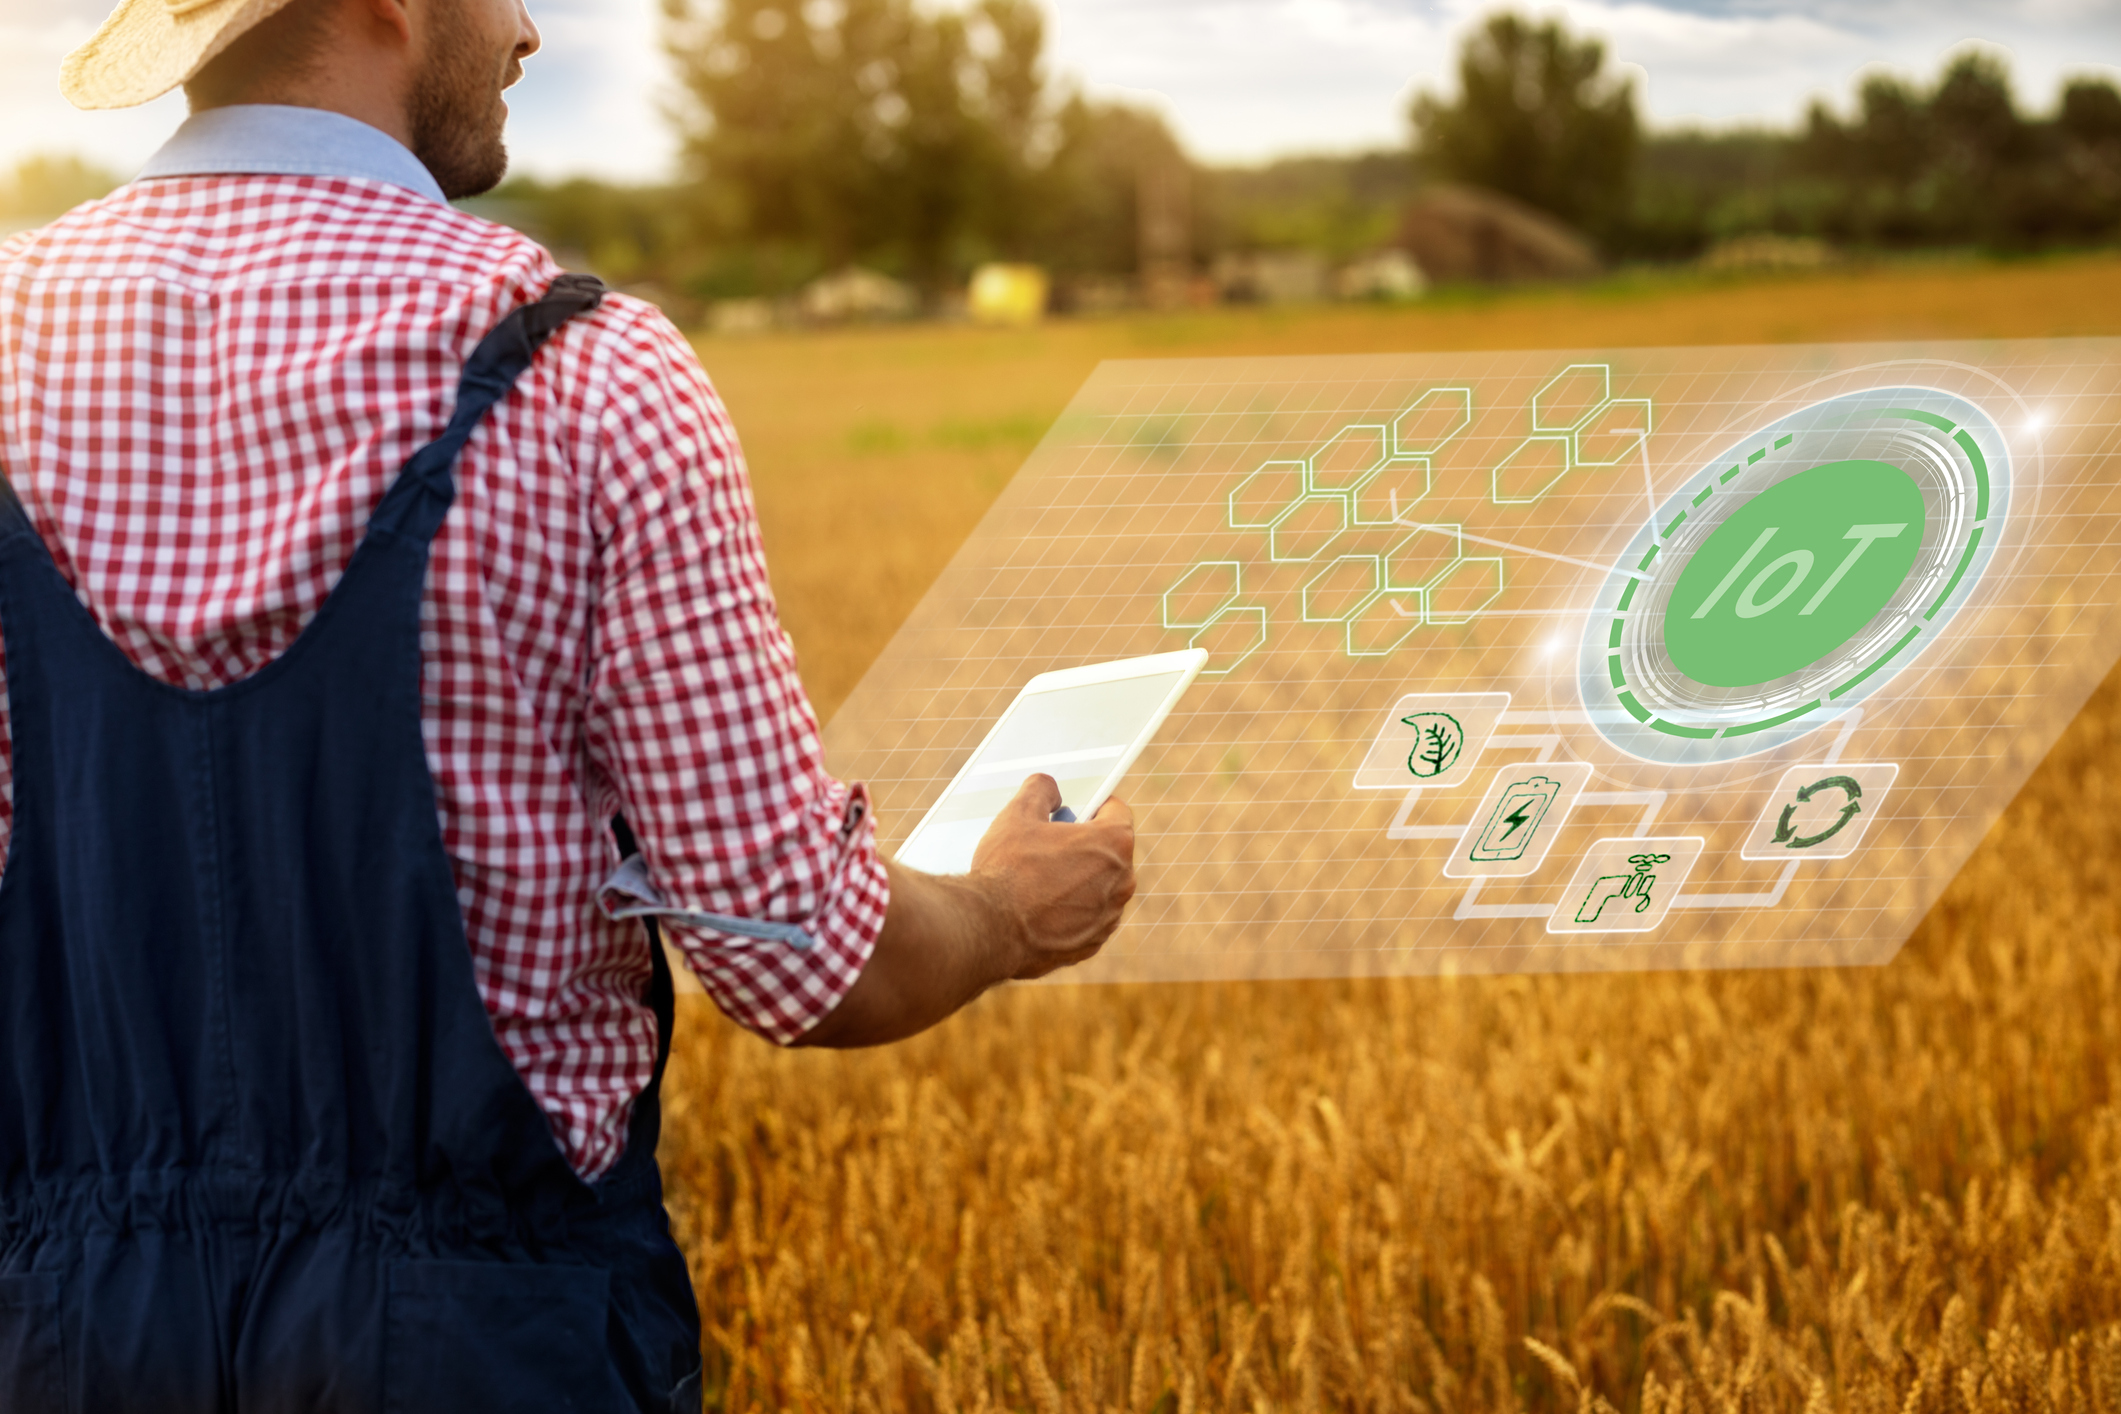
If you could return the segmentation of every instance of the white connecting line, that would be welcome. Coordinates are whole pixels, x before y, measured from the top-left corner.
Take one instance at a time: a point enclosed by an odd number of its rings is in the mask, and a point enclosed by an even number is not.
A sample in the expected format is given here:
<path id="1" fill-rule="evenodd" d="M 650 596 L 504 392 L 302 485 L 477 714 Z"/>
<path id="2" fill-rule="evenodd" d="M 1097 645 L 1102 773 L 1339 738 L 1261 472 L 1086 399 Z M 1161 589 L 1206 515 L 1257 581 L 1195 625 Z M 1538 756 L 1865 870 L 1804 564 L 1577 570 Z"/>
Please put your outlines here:
<path id="1" fill-rule="evenodd" d="M 1637 580 L 1647 580 L 1650 576 L 1646 573 L 1622 569 L 1618 567 L 1466 533 L 1461 526 L 1404 520 L 1398 507 L 1396 490 L 1388 495 L 1393 522 L 1406 528 L 1456 535 L 1462 542 L 1506 550 L 1518 554 L 1563 563 L 1604 573 L 1618 573 Z"/>
<path id="2" fill-rule="evenodd" d="M 1673 897 L 1670 910 L 1708 910 L 1726 908 L 1772 908 L 1780 905 L 1802 862 L 1794 858 L 1783 866 L 1776 883 L 1771 890 L 1761 893 L 1681 894 Z M 1841 721 L 1833 744 L 1827 752 L 1824 765 L 1838 765 L 1862 717 L 1862 709 L 1852 709 Z"/>
<path id="3" fill-rule="evenodd" d="M 1654 484 L 1654 476 L 1648 446 L 1648 429 L 1615 429 L 1619 431 L 1642 434 L 1639 443 L 1648 509 L 1647 513 L 1654 532 L 1659 506 Z"/>
<path id="4" fill-rule="evenodd" d="M 1647 581 L 1650 577 L 1646 572 L 1626 569 L 1495 539 L 1465 533 L 1463 526 L 1428 523 L 1404 520 L 1395 489 L 1387 492 L 1392 523 L 1411 529 L 1456 535 L 1460 541 L 1610 574 L 1615 573 L 1637 581 Z M 1646 489 L 1649 496 L 1649 515 L 1653 528 L 1658 510 L 1648 449 L 1647 428 L 1615 428 L 1617 434 L 1639 434 Z M 1421 610 L 1408 611 L 1397 599 L 1387 599 L 1396 613 L 1405 618 L 1420 617 Z"/>

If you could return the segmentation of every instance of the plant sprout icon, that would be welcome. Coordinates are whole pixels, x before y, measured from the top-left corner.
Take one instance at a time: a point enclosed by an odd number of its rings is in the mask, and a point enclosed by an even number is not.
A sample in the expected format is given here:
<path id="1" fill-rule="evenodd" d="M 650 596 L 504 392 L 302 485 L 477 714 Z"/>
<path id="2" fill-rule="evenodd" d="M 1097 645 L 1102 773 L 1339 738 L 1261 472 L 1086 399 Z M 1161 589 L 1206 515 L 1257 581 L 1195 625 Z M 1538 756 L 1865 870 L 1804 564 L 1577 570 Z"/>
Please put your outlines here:
<path id="1" fill-rule="evenodd" d="M 1634 870 L 1634 874 L 1604 876 L 1595 881 L 1576 913 L 1578 923 L 1595 923 L 1599 920 L 1606 904 L 1618 900 L 1634 899 L 1634 911 L 1639 914 L 1647 911 L 1652 905 L 1651 891 L 1657 876 L 1651 872 L 1657 865 L 1670 861 L 1669 854 L 1637 854 L 1629 857 L 1628 861 Z"/>
<path id="2" fill-rule="evenodd" d="M 1415 728 L 1415 742 L 1407 761 L 1409 772 L 1417 778 L 1430 779 L 1440 776 L 1458 760 L 1464 743 L 1464 732 L 1460 723 L 1450 715 L 1442 713 L 1424 713 L 1402 718 L 1400 723 Z"/>

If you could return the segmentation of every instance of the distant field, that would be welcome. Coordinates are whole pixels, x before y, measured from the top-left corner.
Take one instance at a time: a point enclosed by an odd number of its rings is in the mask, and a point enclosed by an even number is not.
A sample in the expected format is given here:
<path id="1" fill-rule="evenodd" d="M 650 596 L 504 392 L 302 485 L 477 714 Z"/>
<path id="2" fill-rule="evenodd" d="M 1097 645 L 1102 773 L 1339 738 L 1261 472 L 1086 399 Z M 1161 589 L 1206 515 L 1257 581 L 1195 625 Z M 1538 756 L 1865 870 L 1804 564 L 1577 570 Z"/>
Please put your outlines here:
<path id="1" fill-rule="evenodd" d="M 912 1044 L 856 1057 L 778 1053 L 688 1003 L 672 1072 L 666 1160 L 673 1203 L 707 1314 L 712 1407 L 735 1409 L 1288 1409 L 1862 1411 L 2121 1409 L 2121 897 L 2111 879 L 2121 845 L 2121 679 L 2104 688 L 1896 963 L 1880 971 L 1027 990 L 999 993 Z M 700 349 L 746 438 L 778 591 L 821 713 L 830 715 L 1094 363 L 1107 357 L 2121 334 L 2121 257 L 2027 264 L 1906 266 L 1742 283 L 1652 281 L 1377 309 L 1228 313 L 1060 324 L 1028 333 L 924 328 L 704 341 Z"/>
<path id="2" fill-rule="evenodd" d="M 828 718 L 1092 369 L 1103 359 L 1454 350 L 2096 335 L 2121 333 L 2121 256 L 2004 265 L 1920 264 L 1751 281 L 1649 276 L 1581 289 L 1458 295 L 1405 308 L 1331 307 L 1067 321 L 1024 332 L 929 326 L 706 339 L 699 346 L 704 363 L 731 408 L 751 466 L 776 587 L 820 715 Z"/>

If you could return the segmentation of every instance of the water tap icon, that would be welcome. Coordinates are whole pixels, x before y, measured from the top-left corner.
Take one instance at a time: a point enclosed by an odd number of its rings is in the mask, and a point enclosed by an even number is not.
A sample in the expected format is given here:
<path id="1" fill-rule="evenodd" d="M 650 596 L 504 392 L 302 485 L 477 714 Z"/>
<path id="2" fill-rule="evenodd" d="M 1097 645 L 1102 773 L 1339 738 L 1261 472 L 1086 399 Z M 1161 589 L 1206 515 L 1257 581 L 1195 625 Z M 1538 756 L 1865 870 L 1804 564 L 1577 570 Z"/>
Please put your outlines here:
<path id="1" fill-rule="evenodd" d="M 1670 854 L 1640 854 L 1630 856 L 1628 861 L 1634 870 L 1632 874 L 1602 876 L 1595 881 L 1576 912 L 1576 922 L 1586 924 L 1598 922 L 1606 905 L 1616 900 L 1634 900 L 1634 911 L 1639 914 L 1647 911 L 1653 904 L 1651 892 L 1657 877 L 1651 870 L 1671 859 Z"/>

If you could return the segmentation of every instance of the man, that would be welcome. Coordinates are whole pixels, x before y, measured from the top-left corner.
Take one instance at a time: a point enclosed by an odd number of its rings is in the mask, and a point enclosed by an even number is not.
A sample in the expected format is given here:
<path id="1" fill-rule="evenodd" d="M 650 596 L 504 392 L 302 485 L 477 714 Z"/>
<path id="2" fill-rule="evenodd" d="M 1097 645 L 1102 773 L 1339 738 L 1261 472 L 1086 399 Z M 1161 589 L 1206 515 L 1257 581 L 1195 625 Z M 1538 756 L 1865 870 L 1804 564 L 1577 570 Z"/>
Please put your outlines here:
<path id="1" fill-rule="evenodd" d="M 698 1314 L 664 1218 L 653 1150 L 670 978 L 636 917 L 661 917 L 683 959 L 730 1016 L 778 1043 L 857 1047 L 914 1034 L 994 984 L 1087 959 L 1109 935 L 1133 889 L 1131 817 L 1118 803 L 1086 825 L 1053 824 L 1054 783 L 1031 779 L 961 879 L 926 878 L 879 858 L 863 791 L 830 780 L 770 595 L 744 469 L 722 409 L 686 345 L 652 309 L 561 273 L 536 245 L 446 205 L 500 179 L 505 89 L 539 41 L 518 0 L 127 0 L 62 73 L 82 107 L 133 105 L 185 83 L 194 114 L 132 186 L 0 248 L 0 682 L 0 838 L 0 1410 L 15 1411 L 419 1411 L 698 1408 Z M 617 873 L 616 822 L 641 855 Z"/>

